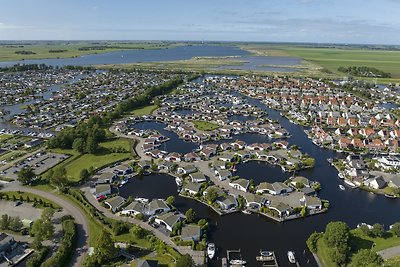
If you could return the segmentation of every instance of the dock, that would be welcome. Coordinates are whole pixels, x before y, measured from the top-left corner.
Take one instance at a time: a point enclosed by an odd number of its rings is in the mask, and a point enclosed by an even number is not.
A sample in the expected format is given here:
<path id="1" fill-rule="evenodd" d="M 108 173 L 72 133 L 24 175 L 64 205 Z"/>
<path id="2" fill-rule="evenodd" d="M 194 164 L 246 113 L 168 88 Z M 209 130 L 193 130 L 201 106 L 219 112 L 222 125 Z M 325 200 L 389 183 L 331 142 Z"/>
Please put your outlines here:
<path id="1" fill-rule="evenodd" d="M 262 262 L 262 266 L 267 267 L 279 267 L 279 265 L 276 258 L 275 252 L 271 251 L 272 255 L 270 256 L 257 256 L 256 259 L 257 261 Z"/>

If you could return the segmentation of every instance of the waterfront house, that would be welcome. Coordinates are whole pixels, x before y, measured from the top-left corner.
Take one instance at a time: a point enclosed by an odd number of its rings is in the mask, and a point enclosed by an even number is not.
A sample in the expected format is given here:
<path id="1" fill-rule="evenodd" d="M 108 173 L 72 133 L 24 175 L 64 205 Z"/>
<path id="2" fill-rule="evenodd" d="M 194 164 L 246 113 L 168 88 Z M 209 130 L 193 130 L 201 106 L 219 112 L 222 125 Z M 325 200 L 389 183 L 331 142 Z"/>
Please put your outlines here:
<path id="1" fill-rule="evenodd" d="M 225 170 L 226 168 L 226 163 L 222 161 L 217 160 L 213 162 L 212 165 L 215 170 L 220 169 Z"/>
<path id="2" fill-rule="evenodd" d="M 212 148 L 208 147 L 204 147 L 206 148 L 202 148 L 200 152 L 200 155 L 206 158 L 207 159 L 211 158 L 212 156 L 216 155 L 216 150 Z"/>
<path id="3" fill-rule="evenodd" d="M 144 153 L 147 155 L 152 157 L 153 158 L 157 159 L 159 158 L 163 158 L 164 155 L 163 151 L 162 151 L 158 149 L 153 149 L 155 150 L 152 150 Z"/>
<path id="4" fill-rule="evenodd" d="M 247 190 L 249 186 L 249 180 L 241 178 L 238 179 L 234 181 L 229 182 L 229 186 L 230 186 L 238 190 L 245 192 L 247 192 Z"/>
<path id="5" fill-rule="evenodd" d="M 152 164 L 152 162 L 148 160 L 142 160 L 137 163 L 140 168 L 144 170 L 150 169 Z"/>
<path id="6" fill-rule="evenodd" d="M 216 171 L 215 169 L 215 173 L 218 178 L 222 181 L 228 179 L 232 177 L 232 173 L 230 171 L 226 170 L 217 169 Z"/>
<path id="7" fill-rule="evenodd" d="M 175 164 L 176 163 L 165 161 L 163 161 L 158 164 L 158 169 L 161 170 L 168 172 L 172 171 L 173 167 Z"/>
<path id="8" fill-rule="evenodd" d="M 382 176 L 379 176 L 375 177 L 365 180 L 363 184 L 370 187 L 374 189 L 380 189 L 385 187 L 386 186 L 386 182 L 383 178 Z"/>
<path id="9" fill-rule="evenodd" d="M 216 192 L 218 196 L 222 196 L 226 193 L 221 188 L 215 185 L 214 185 L 207 187 L 203 192 L 203 196 L 206 196 L 210 190 L 212 190 Z"/>
<path id="10" fill-rule="evenodd" d="M 145 215 L 151 216 L 157 214 L 164 213 L 170 211 L 170 209 L 168 205 L 166 204 L 164 200 L 160 199 L 153 199 L 147 206 L 146 208 Z"/>
<path id="11" fill-rule="evenodd" d="M 115 170 L 116 171 L 118 175 L 125 175 L 133 173 L 133 167 L 126 163 L 123 164 L 121 164 L 116 167 Z"/>
<path id="12" fill-rule="evenodd" d="M 171 212 L 169 212 L 159 215 L 155 218 L 155 222 L 160 225 L 165 226 L 168 231 L 172 231 L 174 226 L 177 222 L 182 221 L 182 217 Z"/>
<path id="13" fill-rule="evenodd" d="M 182 191 L 187 193 L 193 196 L 199 193 L 202 185 L 201 183 L 197 183 L 189 181 L 188 181 L 186 182 L 185 182 L 182 188 Z"/>
<path id="14" fill-rule="evenodd" d="M 192 165 L 189 165 L 185 166 L 181 166 L 177 168 L 177 173 L 180 174 L 188 174 L 196 172 L 197 170 L 196 166 Z"/>
<path id="15" fill-rule="evenodd" d="M 201 159 L 201 157 L 195 153 L 193 152 L 192 152 L 185 154 L 183 157 L 184 161 L 189 162 L 200 161 Z"/>
<path id="16" fill-rule="evenodd" d="M 242 150 L 238 151 L 236 151 L 235 150 L 234 155 L 240 157 L 243 161 L 243 159 L 247 159 L 250 158 L 250 154 L 246 151 Z"/>
<path id="17" fill-rule="evenodd" d="M 126 215 L 135 216 L 139 214 L 144 214 L 145 212 L 146 205 L 144 203 L 137 201 L 132 201 L 128 206 L 124 208 L 121 212 L 122 215 Z"/>
<path id="18" fill-rule="evenodd" d="M 199 172 L 194 172 L 196 173 L 190 173 L 189 176 L 192 182 L 196 183 L 200 183 L 205 182 L 207 181 L 205 175 L 203 173 Z"/>
<path id="19" fill-rule="evenodd" d="M 274 210 L 278 213 L 279 217 L 289 216 L 292 209 L 290 206 L 282 202 L 276 200 L 272 200 L 268 207 L 269 209 Z"/>
<path id="20" fill-rule="evenodd" d="M 116 196 L 105 200 L 104 202 L 107 206 L 108 205 L 112 212 L 116 212 L 125 202 L 125 198 L 124 198 L 120 196 Z"/>
<path id="21" fill-rule="evenodd" d="M 266 182 L 262 182 L 257 186 L 256 193 L 262 194 L 267 193 L 272 194 L 273 188 L 271 183 Z"/>
<path id="22" fill-rule="evenodd" d="M 105 173 L 101 173 L 97 178 L 95 183 L 98 184 L 108 184 L 113 183 L 116 178 L 117 178 L 117 174 L 110 172 L 103 172 Z"/>
<path id="23" fill-rule="evenodd" d="M 263 197 L 255 194 L 249 194 L 244 197 L 246 201 L 246 207 L 259 210 L 258 209 L 266 204 L 267 200 Z"/>
<path id="24" fill-rule="evenodd" d="M 396 188 L 400 188 L 400 177 L 398 176 L 392 176 L 390 179 L 389 184 L 388 182 L 389 187 Z"/>
<path id="25" fill-rule="evenodd" d="M 230 154 L 225 154 L 218 157 L 218 160 L 226 162 L 234 162 L 236 159 L 234 154 L 228 153 Z"/>
<path id="26" fill-rule="evenodd" d="M 226 212 L 227 211 L 231 210 L 236 209 L 238 205 L 235 197 L 231 195 L 225 195 L 216 199 L 216 202 L 222 210 Z"/>
<path id="27" fill-rule="evenodd" d="M 193 241 L 198 242 L 201 238 L 201 228 L 199 225 L 195 225 L 191 224 L 189 225 L 184 225 L 182 228 L 180 237 L 182 241 Z"/>
<path id="28" fill-rule="evenodd" d="M 317 197 L 304 195 L 300 200 L 300 206 L 303 206 L 309 208 L 307 209 L 317 210 L 321 210 L 322 208 L 322 204 L 321 200 Z"/>
<path id="29" fill-rule="evenodd" d="M 292 191 L 292 189 L 283 183 L 279 182 L 275 182 L 273 183 L 272 184 L 273 190 L 271 192 L 272 195 L 278 195 L 288 193 Z"/>
<path id="30" fill-rule="evenodd" d="M 290 184 L 295 187 L 298 187 L 296 186 L 301 185 L 307 187 L 311 187 L 310 182 L 306 177 L 300 176 L 296 176 L 291 179 Z"/>
<path id="31" fill-rule="evenodd" d="M 110 194 L 111 194 L 111 185 L 109 184 L 97 184 L 93 193 L 93 194 L 95 197 L 97 199 L 101 197 L 105 197 Z"/>
<path id="32" fill-rule="evenodd" d="M 166 161 L 175 162 L 180 162 L 181 160 L 181 156 L 180 154 L 176 152 L 171 152 L 173 153 L 169 153 L 165 158 Z"/>

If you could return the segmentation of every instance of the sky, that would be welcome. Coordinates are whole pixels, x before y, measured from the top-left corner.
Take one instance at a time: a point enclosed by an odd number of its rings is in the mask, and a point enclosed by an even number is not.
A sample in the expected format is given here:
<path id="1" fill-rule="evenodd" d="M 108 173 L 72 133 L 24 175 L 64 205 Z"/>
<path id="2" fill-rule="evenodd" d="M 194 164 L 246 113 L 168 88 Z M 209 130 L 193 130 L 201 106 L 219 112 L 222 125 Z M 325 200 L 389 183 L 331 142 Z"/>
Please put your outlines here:
<path id="1" fill-rule="evenodd" d="M 400 44 L 400 0 L 200 0 L 72 0 L 0 0 L 0 40 L 177 40 L 287 42 L 345 43 L 374 44 Z"/>

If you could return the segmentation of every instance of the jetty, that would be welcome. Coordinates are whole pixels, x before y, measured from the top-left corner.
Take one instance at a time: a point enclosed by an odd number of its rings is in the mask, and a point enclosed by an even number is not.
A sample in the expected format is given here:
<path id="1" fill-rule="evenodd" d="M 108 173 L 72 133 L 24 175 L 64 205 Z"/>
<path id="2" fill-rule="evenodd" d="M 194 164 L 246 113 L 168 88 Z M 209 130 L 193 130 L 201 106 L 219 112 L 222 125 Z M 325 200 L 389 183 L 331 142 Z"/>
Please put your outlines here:
<path id="1" fill-rule="evenodd" d="M 256 260 L 260 262 L 262 262 L 262 266 L 269 267 L 279 267 L 278 261 L 277 261 L 276 257 L 275 252 L 271 251 L 271 255 L 265 256 L 261 255 L 256 257 Z"/>

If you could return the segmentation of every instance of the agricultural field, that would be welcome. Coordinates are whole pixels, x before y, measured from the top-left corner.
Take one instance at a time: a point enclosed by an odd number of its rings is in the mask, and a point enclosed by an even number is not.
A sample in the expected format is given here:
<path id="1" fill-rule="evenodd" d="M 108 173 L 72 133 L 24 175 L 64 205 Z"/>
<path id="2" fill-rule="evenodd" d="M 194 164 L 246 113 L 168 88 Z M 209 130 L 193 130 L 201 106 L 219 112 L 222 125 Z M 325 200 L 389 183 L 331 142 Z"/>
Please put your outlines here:
<path id="1" fill-rule="evenodd" d="M 172 47 L 178 45 L 166 42 L 132 42 L 128 43 L 110 42 L 93 43 L 89 42 L 45 42 L 34 42 L 30 43 L 0 44 L 0 61 L 8 61 L 36 59 L 51 58 L 62 58 L 77 57 L 82 55 L 103 53 L 121 50 L 142 49 L 159 49 Z M 23 54 L 19 54 L 21 51 L 29 53 Z"/>

